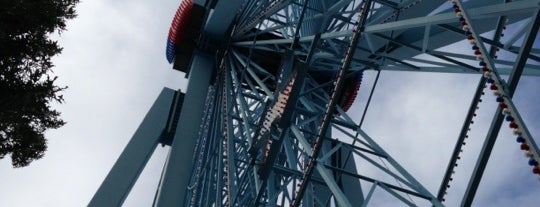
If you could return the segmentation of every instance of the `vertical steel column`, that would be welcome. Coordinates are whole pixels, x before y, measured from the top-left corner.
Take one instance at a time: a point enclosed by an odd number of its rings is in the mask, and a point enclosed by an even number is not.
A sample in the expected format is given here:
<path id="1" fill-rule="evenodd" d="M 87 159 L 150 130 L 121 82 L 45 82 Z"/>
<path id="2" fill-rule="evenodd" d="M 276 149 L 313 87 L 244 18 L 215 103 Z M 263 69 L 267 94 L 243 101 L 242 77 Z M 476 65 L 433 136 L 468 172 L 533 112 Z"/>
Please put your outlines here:
<path id="1" fill-rule="evenodd" d="M 172 144 L 170 156 L 168 160 L 168 164 L 165 170 L 163 182 L 161 187 L 156 206 L 160 207 L 179 206 L 183 205 L 185 199 L 187 187 L 189 184 L 190 175 L 193 161 L 192 159 L 199 128 L 202 120 L 204 108 L 204 103 L 210 81 L 214 68 L 213 57 L 195 50 L 189 74 L 189 81 L 182 109 L 174 140 Z"/>
<path id="2" fill-rule="evenodd" d="M 169 111 L 175 91 L 168 88 L 164 88 L 150 109 L 116 162 L 107 176 L 90 202 L 88 206 L 92 207 L 113 206 L 121 206 L 155 149 L 160 140 L 163 131 L 166 127 Z"/>

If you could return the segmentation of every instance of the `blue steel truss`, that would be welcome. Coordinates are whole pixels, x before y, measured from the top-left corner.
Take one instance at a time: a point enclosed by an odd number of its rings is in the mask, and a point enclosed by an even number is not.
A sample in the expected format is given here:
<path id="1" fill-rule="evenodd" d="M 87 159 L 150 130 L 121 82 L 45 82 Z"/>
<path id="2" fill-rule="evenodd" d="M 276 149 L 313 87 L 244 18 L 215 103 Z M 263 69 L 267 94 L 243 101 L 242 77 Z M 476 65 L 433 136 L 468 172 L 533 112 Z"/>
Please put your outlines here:
<path id="1" fill-rule="evenodd" d="M 194 141 L 192 162 L 173 163 L 167 162 L 156 205 L 215 206 L 368 206 L 375 195 L 393 197 L 407 206 L 444 206 L 444 196 L 477 105 L 486 85 L 497 95 L 501 107 L 496 113 L 461 206 L 470 206 L 472 202 L 503 120 L 511 116 L 515 135 L 522 138 L 531 160 L 540 161 L 539 150 L 511 98 L 521 75 L 540 75 L 540 48 L 533 47 L 540 24 L 540 0 L 504 1 L 480 0 L 461 1 L 427 0 L 309 0 L 205 1 L 194 1 L 212 12 L 205 17 L 199 45 L 211 40 L 221 42 L 212 50 L 199 49 L 211 63 L 191 65 L 191 71 L 202 65 L 213 69 L 208 90 L 200 90 L 207 94 Z M 430 192 L 410 173 L 377 143 L 377 139 L 363 131 L 362 122 L 356 123 L 340 104 L 350 81 L 366 70 L 392 70 L 418 72 L 465 73 L 478 74 L 479 83 L 438 192 Z M 517 23 L 524 24 L 518 32 L 508 32 L 509 38 L 501 42 L 501 35 L 505 25 Z M 188 181 L 186 186 L 173 186 L 174 176 L 184 176 Z M 498 50 L 514 54 L 516 59 L 495 58 Z M 455 49 L 451 46 L 466 41 L 474 50 Z M 190 175 L 170 173 L 181 167 L 192 169 Z M 186 138 L 176 136 L 172 145 L 174 152 L 176 143 Z M 220 20 L 224 23 L 222 31 L 216 26 Z M 506 82 L 500 75 L 510 75 Z M 188 86 L 187 99 L 192 88 Z M 223 11 L 231 8 L 238 9 L 233 11 Z M 218 37 L 211 34 L 227 34 Z M 183 199 L 170 199 L 175 196 Z"/>
<path id="2" fill-rule="evenodd" d="M 462 29 L 450 3 L 442 1 L 406 1 L 401 3 L 389 1 L 249 1 L 244 3 L 236 18 L 230 47 L 222 58 L 223 64 L 215 84 L 223 89 L 221 99 L 215 98 L 216 105 L 222 104 L 222 119 L 208 120 L 226 122 L 218 125 L 215 140 L 221 140 L 226 133 L 224 145 L 219 147 L 214 163 L 224 162 L 224 181 L 221 198 L 214 201 L 223 205 L 239 206 L 252 205 L 328 205 L 331 200 L 341 206 L 350 206 L 358 202 L 367 204 L 375 188 L 381 188 L 410 206 L 418 205 L 405 197 L 410 196 L 422 198 L 436 207 L 440 205 L 451 174 L 446 175 L 437 198 L 430 193 L 388 154 L 336 105 L 345 78 L 364 70 L 399 70 L 435 72 L 483 73 L 471 60 L 476 60 L 475 55 L 460 54 L 438 49 L 464 39 Z M 510 23 L 526 19 L 536 23 L 534 15 L 538 10 L 538 1 L 524 1 L 508 3 L 497 3 L 485 1 L 471 1 L 461 7 L 469 8 L 467 18 L 474 23 L 475 35 L 502 28 L 501 20 Z M 477 40 L 489 44 L 481 47 L 503 48 L 520 56 L 519 66 L 505 60 L 489 61 L 493 69 L 497 63 L 497 73 L 509 74 L 517 69 L 532 75 L 538 75 L 538 66 L 525 64 L 525 60 L 538 57 L 530 54 L 531 48 L 520 51 L 524 46 L 511 46 L 500 43 L 500 32 L 490 39 L 476 35 Z M 293 90 L 282 112 L 281 119 L 269 126 L 270 136 L 264 136 L 259 132 L 266 127 L 262 125 L 282 89 L 289 76 L 295 76 Z M 357 170 L 353 160 L 363 159 L 385 174 L 399 181 L 400 187 L 379 179 L 363 176 Z M 256 51 L 280 54 L 283 58 L 277 73 L 275 68 L 266 68 L 253 59 Z M 371 182 L 372 186 L 364 198 L 360 182 Z M 452 172 L 457 155 L 453 155 L 448 172 Z M 341 163 L 335 163 L 342 153 L 349 158 Z M 527 44 L 531 45 L 536 35 L 532 34 Z M 528 33 L 536 33 L 537 28 L 530 28 Z M 477 99 L 470 106 L 476 109 Z M 192 202 L 199 194 L 192 193 Z M 482 78 L 479 89 L 486 83 Z M 209 182 L 213 179 L 198 177 Z M 321 80 L 321 76 L 334 77 Z M 210 193 L 218 189 L 205 189 Z M 231 139 L 236 145 L 230 146 Z M 210 172 L 206 176 L 216 176 Z M 353 182 L 343 182 L 344 178 Z M 456 150 L 462 145 L 458 142 Z"/>

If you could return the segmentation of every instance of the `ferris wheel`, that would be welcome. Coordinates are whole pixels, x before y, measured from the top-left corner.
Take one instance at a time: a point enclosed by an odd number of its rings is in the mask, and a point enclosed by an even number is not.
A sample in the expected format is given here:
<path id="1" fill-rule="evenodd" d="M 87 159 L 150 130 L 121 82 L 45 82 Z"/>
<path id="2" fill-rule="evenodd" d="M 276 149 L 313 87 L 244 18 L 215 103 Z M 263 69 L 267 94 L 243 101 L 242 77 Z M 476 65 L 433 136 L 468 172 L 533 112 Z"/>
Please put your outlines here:
<path id="1" fill-rule="evenodd" d="M 540 76 L 540 48 L 535 43 L 540 25 L 540 0 L 506 1 L 476 0 L 467 1 L 417 0 L 301 0 L 220 1 L 183 0 L 175 16 L 167 39 L 166 56 L 174 69 L 185 72 L 190 82 L 185 94 L 176 91 L 168 116 L 170 121 L 163 121 L 167 137 L 160 141 L 172 147 L 156 197 L 156 206 L 184 205 L 192 206 L 471 206 L 474 200 L 499 133 L 510 134 L 514 143 L 505 147 L 526 156 L 515 160 L 522 165 L 520 179 L 539 192 L 540 180 L 538 134 L 531 133 L 513 97 L 521 76 Z M 385 75 L 408 77 L 417 72 L 436 73 L 445 75 L 468 74 L 467 79 L 475 82 L 473 90 L 459 91 L 469 99 L 452 100 L 464 107 L 459 113 L 466 112 L 453 121 L 457 127 L 445 129 L 452 140 L 432 137 L 420 148 L 431 148 L 424 151 L 415 150 L 420 156 L 402 165 L 399 148 L 405 150 L 417 135 L 400 133 L 390 141 L 376 136 L 398 128 L 379 121 L 377 117 L 385 114 L 370 114 L 378 94 L 377 85 Z M 424 176 L 421 171 L 426 165 L 437 166 L 438 176 Z M 494 117 L 478 118 L 477 113 L 493 114 L 489 111 L 481 111 L 480 106 L 495 109 Z M 478 148 L 467 148 L 466 144 L 472 134 L 478 138 Z M 460 164 L 469 165 L 470 174 L 457 176 Z M 415 106 L 417 111 L 403 116 L 423 117 L 423 106 Z M 476 123 L 487 120 L 488 127 L 480 133 Z M 456 180 L 467 184 L 453 190 Z M 467 150 L 476 152 L 475 157 L 467 155 Z M 406 125 L 410 119 L 405 119 L 397 123 Z M 397 83 L 389 87 L 402 87 Z"/>

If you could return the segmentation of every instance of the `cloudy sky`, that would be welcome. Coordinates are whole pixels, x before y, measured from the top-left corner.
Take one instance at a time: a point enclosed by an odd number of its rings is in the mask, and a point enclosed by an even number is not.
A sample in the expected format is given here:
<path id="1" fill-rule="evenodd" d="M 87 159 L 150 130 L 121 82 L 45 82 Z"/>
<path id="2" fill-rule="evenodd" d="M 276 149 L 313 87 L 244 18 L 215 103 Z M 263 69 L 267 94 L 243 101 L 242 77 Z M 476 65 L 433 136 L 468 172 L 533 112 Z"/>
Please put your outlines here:
<path id="1" fill-rule="evenodd" d="M 164 53 L 167 34 L 171 20 L 178 5 L 179 0 L 165 0 L 158 3 L 140 0 L 122 1 L 88 0 L 80 3 L 78 7 L 79 17 L 68 23 L 68 29 L 58 40 L 64 48 L 63 54 L 54 59 L 56 65 L 55 74 L 59 76 L 59 84 L 70 86 L 64 94 L 67 103 L 57 106 L 67 124 L 61 129 L 48 131 L 49 148 L 45 157 L 23 169 L 13 169 L 8 159 L 0 160 L 0 206 L 85 206 L 90 200 L 149 108 L 163 87 L 185 88 L 184 74 L 172 70 L 166 62 Z M 436 193 L 475 88 L 479 75 L 440 74 L 425 74 L 401 72 L 383 72 L 364 126 L 365 131 L 377 141 L 422 183 L 430 190 Z M 540 182 L 533 176 L 519 147 L 509 129 L 505 125 L 501 132 L 477 195 L 475 206 L 531 206 L 540 203 Z M 448 206 L 455 206 L 462 195 L 495 109 L 494 99 L 489 93 L 480 106 L 477 118 L 471 130 L 471 139 L 464 148 L 464 153 L 456 171 L 456 177 L 448 194 Z M 522 79 L 515 96 L 515 102 L 533 135 L 539 144 L 540 128 L 540 79 L 536 77 L 527 77 Z M 124 206 L 147 206 L 151 204 L 167 148 L 159 147 L 127 200 Z M 367 73 L 356 105 L 351 109 L 352 117 L 358 121 L 375 73 Z"/>
<path id="2" fill-rule="evenodd" d="M 93 195 L 149 108 L 163 87 L 178 88 L 185 87 L 184 75 L 171 69 L 165 58 L 165 45 L 168 31 L 172 18 L 179 4 L 179 0 L 169 0 L 156 2 L 140 0 L 121 1 L 85 0 L 80 3 L 77 8 L 79 16 L 68 23 L 67 31 L 62 34 L 58 41 L 64 48 L 63 53 L 54 59 L 55 74 L 59 76 L 58 84 L 70 86 L 64 94 L 67 103 L 56 107 L 62 112 L 62 118 L 69 123 L 60 129 L 47 132 L 49 147 L 45 157 L 23 169 L 12 169 L 8 159 L 0 160 L 0 206 L 85 206 Z M 137 195 L 136 188 L 133 202 L 129 199 L 126 206 L 149 206 L 154 192 Z M 159 167 L 155 168 L 151 177 L 159 178 Z M 163 152 L 158 150 L 156 157 L 162 156 Z"/>

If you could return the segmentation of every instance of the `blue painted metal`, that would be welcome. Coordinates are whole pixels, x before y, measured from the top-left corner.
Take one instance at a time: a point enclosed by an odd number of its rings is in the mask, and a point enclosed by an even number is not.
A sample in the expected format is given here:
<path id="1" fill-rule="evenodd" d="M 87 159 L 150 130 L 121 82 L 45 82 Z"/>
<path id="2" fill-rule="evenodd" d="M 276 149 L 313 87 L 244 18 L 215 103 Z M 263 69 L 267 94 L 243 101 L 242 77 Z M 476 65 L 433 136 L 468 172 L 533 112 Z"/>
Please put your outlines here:
<path id="1" fill-rule="evenodd" d="M 352 207 L 353 205 L 352 204 L 340 188 L 334 181 L 334 179 L 329 169 L 325 168 L 320 165 L 316 165 L 316 169 L 318 172 L 328 185 L 328 187 L 331 191 L 337 202 L 339 206 L 348 207 Z M 357 192 L 360 193 L 362 192 Z"/>
<path id="2" fill-rule="evenodd" d="M 205 6 L 207 2 L 207 0 L 193 0 L 194 3 L 202 6 Z"/>
<path id="3" fill-rule="evenodd" d="M 221 40 L 225 40 L 229 37 L 227 35 L 235 17 L 235 13 L 230 11 L 235 11 L 239 10 L 242 5 L 243 1 L 241 0 L 229 0 L 227 1 L 218 1 L 213 9 L 210 14 L 204 28 L 205 33 L 210 37 Z"/>
<path id="4" fill-rule="evenodd" d="M 476 114 L 476 110 L 480 101 L 483 91 L 484 87 L 486 83 L 485 78 L 481 77 L 479 81 L 474 95 L 472 100 L 467 114 L 455 146 L 444 176 L 438 192 L 437 197 L 440 201 L 444 201 L 444 198 L 450 182 L 454 173 L 455 173 L 454 169 L 457 165 L 458 158 L 460 160 L 460 155 L 462 151 L 462 148 L 468 135 L 467 134 L 470 128 L 471 121 Z"/>
<path id="5" fill-rule="evenodd" d="M 525 40 L 522 45 L 518 58 L 511 73 L 507 84 L 501 80 L 496 71 L 494 73 L 494 78 L 505 90 L 504 99 L 513 113 L 512 115 L 516 120 L 523 132 L 523 136 L 528 144 L 531 145 L 534 160 L 540 160 L 540 151 L 513 103 L 511 98 L 512 98 L 522 74 L 529 53 L 537 36 L 540 25 L 540 10 L 537 10 L 533 17 L 533 23 L 529 31 L 525 36 Z M 479 184 L 481 180 L 499 131 L 503 121 L 504 116 L 501 108 L 498 108 L 492 122 L 480 154 L 463 199 L 461 205 L 462 206 L 471 206 Z M 486 51 L 482 44 L 480 48 L 482 52 Z M 493 69 L 494 64 L 490 63 Z M 477 40 L 481 43 L 481 40 Z"/>
<path id="6" fill-rule="evenodd" d="M 325 136 L 332 117 L 335 111 L 335 107 L 337 103 L 337 99 L 341 96 L 344 78 L 342 77 L 349 72 L 352 57 L 354 57 L 356 46 L 366 20 L 371 6 L 371 1 L 369 0 L 367 2 L 363 2 L 363 8 L 360 12 L 358 23 L 357 32 L 354 32 L 350 45 L 343 60 L 343 64 L 334 83 L 334 88 L 330 99 L 322 120 L 322 122 L 315 140 L 314 149 L 310 153 L 310 161 L 305 172 L 298 190 L 297 196 L 293 203 L 293 207 L 298 207 L 300 204 L 310 178 L 311 177 L 316 164 L 316 160 L 319 155 L 323 140 L 323 136 Z M 339 197 L 338 200 L 340 200 L 342 205 L 346 205 L 345 201 L 342 201 L 343 197 Z"/>
<path id="7" fill-rule="evenodd" d="M 214 70 L 213 59 L 209 56 L 203 53 L 195 53 L 192 64 L 189 76 L 189 81 L 182 111 L 171 148 L 169 157 L 165 171 L 157 201 L 156 206 L 179 206 L 184 204 L 184 202 L 191 172 L 191 167 L 193 162 L 192 158 L 195 150 L 195 143 L 198 138 L 199 127 L 202 120 L 204 108 L 204 103 L 211 77 Z"/>
<path id="8" fill-rule="evenodd" d="M 357 11 L 366 0 L 283 0 L 235 1 L 217 0 L 213 1 L 195 1 L 207 10 L 201 35 L 197 38 L 198 56 L 192 60 L 186 102 L 189 106 L 184 106 L 157 198 L 157 206 L 341 206 L 367 206 L 381 198 L 379 193 L 395 198 L 399 205 L 442 206 L 441 202 L 409 172 L 377 144 L 377 139 L 367 135 L 362 128 L 363 117 L 359 124 L 337 103 L 341 101 L 342 83 L 367 70 L 376 70 L 378 78 L 381 71 L 442 72 L 480 74 L 479 68 L 471 62 L 477 57 L 446 48 L 464 39 L 452 8 L 447 7 L 444 0 L 376 0 L 361 19 Z M 526 19 L 539 9 L 539 0 L 526 0 L 507 3 L 487 0 L 466 1 L 467 18 L 474 21 L 475 34 L 493 31 L 498 17 L 507 16 L 512 24 Z M 521 54 L 517 66 L 510 60 L 490 60 L 491 66 L 496 65 L 498 74 L 515 74 L 513 68 L 519 68 L 523 75 L 540 75 L 540 66 L 525 63 L 540 58 L 530 52 L 540 50 L 523 46 L 504 46 L 496 38 L 477 37 L 480 41 L 515 54 Z M 292 76 L 297 78 L 281 109 L 275 108 Z M 359 22 L 364 35 L 360 37 L 351 32 Z M 364 169 L 378 171 L 376 175 L 366 175 Z M 372 90 L 362 118 L 368 110 Z M 265 126 L 267 116 L 274 120 Z M 516 109 L 508 97 L 509 108 Z M 334 84 L 336 73 L 338 78 L 338 88 Z M 523 133 L 532 141 L 526 128 Z M 449 180 L 449 176 L 444 176 L 443 184 Z M 454 152 L 450 164 L 457 158 Z M 371 186 L 366 192 L 361 186 Z M 501 82 L 507 92 L 509 87 Z M 516 119 L 521 120 L 516 110 Z M 519 37 L 514 36 L 509 43 Z"/>
<path id="9" fill-rule="evenodd" d="M 482 76 L 479 81 L 474 95 L 461 130 L 453 152 L 448 165 L 437 195 L 437 198 L 442 201 L 443 201 L 448 187 L 454 173 L 454 169 L 457 165 L 457 161 L 460 157 L 460 154 L 465 143 L 465 138 L 469 137 L 467 134 L 470 128 L 470 126 L 474 117 L 483 93 L 484 88 L 486 84 L 486 79 Z M 506 24 L 507 18 L 503 16 L 498 19 L 497 27 L 494 32 L 493 38 L 495 42 L 500 42 L 501 36 Z M 490 57 L 495 57 L 497 49 L 493 45 L 490 49 L 489 54 Z"/>
<path id="10" fill-rule="evenodd" d="M 154 151 L 162 136 L 167 125 L 170 107 L 175 105 L 173 101 L 176 92 L 172 89 L 164 88 L 161 92 L 129 142 L 105 179 L 88 205 L 92 207 L 111 206 L 121 206 Z"/>

